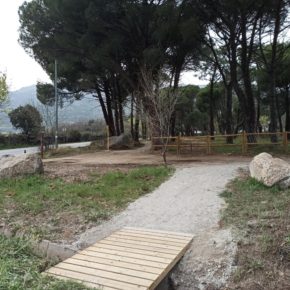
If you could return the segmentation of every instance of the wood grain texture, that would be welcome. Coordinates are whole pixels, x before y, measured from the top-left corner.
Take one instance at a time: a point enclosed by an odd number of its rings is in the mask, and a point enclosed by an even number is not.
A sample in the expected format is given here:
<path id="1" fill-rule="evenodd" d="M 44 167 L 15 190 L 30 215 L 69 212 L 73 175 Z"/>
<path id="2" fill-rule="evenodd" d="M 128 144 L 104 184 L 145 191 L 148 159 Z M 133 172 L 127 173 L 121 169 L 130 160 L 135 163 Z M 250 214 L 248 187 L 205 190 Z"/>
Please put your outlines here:
<path id="1" fill-rule="evenodd" d="M 46 271 L 45 274 L 61 279 L 77 281 L 91 288 L 109 290 L 115 289 L 116 290 L 151 290 L 156 288 L 185 253 L 193 239 L 192 235 L 187 234 L 136 228 L 125 228 L 81 251 L 72 257 L 60 263 Z"/>

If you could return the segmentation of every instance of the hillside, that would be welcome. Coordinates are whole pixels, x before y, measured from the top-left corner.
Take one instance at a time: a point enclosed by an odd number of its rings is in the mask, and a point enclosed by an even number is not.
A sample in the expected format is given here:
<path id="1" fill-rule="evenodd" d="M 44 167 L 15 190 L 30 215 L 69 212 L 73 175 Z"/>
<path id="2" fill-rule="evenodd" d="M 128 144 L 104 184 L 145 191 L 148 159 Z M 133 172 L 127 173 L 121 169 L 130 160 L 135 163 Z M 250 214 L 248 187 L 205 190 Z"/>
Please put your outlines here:
<path id="1" fill-rule="evenodd" d="M 59 109 L 59 123 L 74 123 L 80 121 L 87 121 L 93 119 L 98 119 L 102 118 L 102 114 L 98 106 L 98 102 L 91 96 L 86 96 L 84 99 L 70 103 L 65 103 L 63 107 Z M 31 104 L 38 108 L 42 111 L 43 106 L 38 100 L 36 96 L 36 86 L 29 86 L 13 92 L 9 93 L 9 103 L 6 107 L 10 110 L 27 104 Z M 0 132 L 9 132 L 14 131 L 12 126 L 6 113 L 0 113 Z M 50 110 L 51 111 L 55 110 L 52 107 Z"/>

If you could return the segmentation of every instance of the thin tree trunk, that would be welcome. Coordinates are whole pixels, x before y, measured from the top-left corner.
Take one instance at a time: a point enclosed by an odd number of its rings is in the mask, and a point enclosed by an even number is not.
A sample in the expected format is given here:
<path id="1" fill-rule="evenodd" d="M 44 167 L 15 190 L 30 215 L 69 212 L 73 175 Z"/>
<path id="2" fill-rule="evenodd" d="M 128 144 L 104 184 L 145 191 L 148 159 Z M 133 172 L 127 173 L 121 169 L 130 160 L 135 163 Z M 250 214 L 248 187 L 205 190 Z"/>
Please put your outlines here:
<path id="1" fill-rule="evenodd" d="M 120 132 L 121 134 L 124 133 L 124 126 L 123 111 L 123 107 L 121 102 L 119 101 L 118 103 L 119 107 L 118 105 L 119 112 L 119 116 L 120 128 Z"/>
<path id="2" fill-rule="evenodd" d="M 132 92 L 131 101 L 131 106 L 130 119 L 131 135 L 134 140 L 134 96 Z"/>
<path id="3" fill-rule="evenodd" d="M 290 106 L 289 97 L 289 86 L 286 86 L 285 91 L 285 109 L 286 115 L 285 126 L 285 130 L 286 132 L 290 132 L 290 111 L 289 104 Z M 288 139 L 290 139 L 290 134 L 287 135 Z"/>
<path id="4" fill-rule="evenodd" d="M 124 128 L 123 111 L 122 98 L 120 85 L 118 80 L 116 78 L 116 87 L 118 99 L 118 105 L 119 117 L 119 121 L 120 133 L 124 133 Z"/>
<path id="5" fill-rule="evenodd" d="M 215 77 L 216 73 L 216 69 L 215 68 L 211 79 L 210 85 L 209 106 L 210 116 L 209 121 L 210 136 L 212 136 L 212 140 L 214 140 L 215 131 L 214 120 L 214 85 Z"/>
<path id="6" fill-rule="evenodd" d="M 231 83 L 227 85 L 226 90 L 226 134 L 228 135 L 232 135 L 233 131 L 233 127 L 232 122 L 233 124 L 232 109 L 232 85 Z M 227 140 L 227 144 L 233 144 L 233 136 L 229 136 L 225 139 Z"/>
<path id="7" fill-rule="evenodd" d="M 272 76 L 270 80 L 269 101 L 270 100 L 269 104 L 270 106 L 270 121 L 269 132 L 274 133 L 278 132 L 277 131 L 277 116 L 275 92 L 275 84 L 274 75 L 271 73 L 272 69 L 271 70 L 269 73 L 269 77 L 271 74 Z M 277 136 L 275 135 L 271 135 L 271 141 L 274 143 L 278 142 L 277 141 Z"/>
<path id="8" fill-rule="evenodd" d="M 182 67 L 183 61 L 181 64 L 177 65 L 174 71 L 174 79 L 173 90 L 176 91 L 178 89 L 180 78 Z M 176 134 L 175 130 L 176 124 L 176 110 L 174 110 L 173 114 L 172 112 L 171 123 L 171 136 L 175 136 Z"/>
<path id="9" fill-rule="evenodd" d="M 277 116 L 279 124 L 280 132 L 283 132 L 283 127 L 281 115 L 280 110 L 279 102 L 277 94 L 275 92 L 275 100 L 277 111 Z"/>
<path id="10" fill-rule="evenodd" d="M 280 33 L 281 21 L 281 14 L 282 0 L 278 0 L 277 2 L 276 0 L 277 7 L 276 5 L 275 21 L 272 48 L 271 53 L 272 51 L 270 67 L 269 71 L 270 87 L 269 94 L 270 92 L 270 104 L 271 128 L 271 132 L 276 133 L 277 131 L 277 120 L 276 109 L 278 114 L 279 114 L 275 93 L 276 85 L 276 78 L 277 70 L 276 72 L 277 56 L 277 51 L 278 37 Z M 276 135 L 272 135 L 272 139 L 271 137 L 272 142 L 277 142 L 277 137 Z"/>
<path id="11" fill-rule="evenodd" d="M 261 124 L 260 122 L 261 108 L 260 95 L 257 98 L 257 129 L 259 133 L 262 133 L 263 129 Z M 259 92 L 257 93 L 260 94 Z"/>
<path id="12" fill-rule="evenodd" d="M 142 125 L 142 139 L 145 140 L 146 140 L 147 136 L 147 127 L 146 120 L 142 120 L 141 127 Z"/>
<path id="13" fill-rule="evenodd" d="M 139 127 L 140 121 L 139 116 L 137 111 L 135 117 L 134 132 L 134 141 L 138 143 L 139 141 Z"/>

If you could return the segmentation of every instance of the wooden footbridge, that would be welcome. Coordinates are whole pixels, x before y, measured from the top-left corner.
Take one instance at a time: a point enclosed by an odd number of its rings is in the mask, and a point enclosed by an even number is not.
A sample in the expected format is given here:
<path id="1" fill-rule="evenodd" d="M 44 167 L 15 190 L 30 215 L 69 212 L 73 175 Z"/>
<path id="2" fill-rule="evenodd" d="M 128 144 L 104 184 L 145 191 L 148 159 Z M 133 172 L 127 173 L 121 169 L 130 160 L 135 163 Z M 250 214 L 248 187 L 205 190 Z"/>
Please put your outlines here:
<path id="1" fill-rule="evenodd" d="M 79 252 L 70 258 L 58 264 L 45 272 L 46 274 L 60 279 L 69 280 L 80 282 L 89 287 L 97 289 L 110 290 L 136 290 L 155 289 L 186 252 L 194 236 L 188 234 L 159 231 L 136 228 L 125 228 L 114 233 L 108 237 L 85 249 Z"/>

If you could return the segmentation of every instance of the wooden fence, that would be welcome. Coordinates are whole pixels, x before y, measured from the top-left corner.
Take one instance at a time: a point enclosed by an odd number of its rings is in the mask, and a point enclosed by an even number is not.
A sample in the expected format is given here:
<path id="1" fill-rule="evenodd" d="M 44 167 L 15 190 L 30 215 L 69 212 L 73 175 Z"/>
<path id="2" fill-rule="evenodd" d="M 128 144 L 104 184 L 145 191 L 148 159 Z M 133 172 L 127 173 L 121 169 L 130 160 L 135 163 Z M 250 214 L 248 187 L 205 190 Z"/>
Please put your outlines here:
<path id="1" fill-rule="evenodd" d="M 163 148 L 165 142 L 169 151 L 176 151 L 177 154 L 188 153 L 192 153 L 197 151 L 201 151 L 208 154 L 215 153 L 240 153 L 245 154 L 253 151 L 277 149 L 281 151 L 287 152 L 289 143 L 290 132 L 284 132 L 270 133 L 266 132 L 260 133 L 249 133 L 243 132 L 243 133 L 227 135 L 218 135 L 212 136 L 208 135 L 204 136 L 181 136 L 167 137 L 152 137 L 152 149 L 154 150 Z"/>

